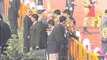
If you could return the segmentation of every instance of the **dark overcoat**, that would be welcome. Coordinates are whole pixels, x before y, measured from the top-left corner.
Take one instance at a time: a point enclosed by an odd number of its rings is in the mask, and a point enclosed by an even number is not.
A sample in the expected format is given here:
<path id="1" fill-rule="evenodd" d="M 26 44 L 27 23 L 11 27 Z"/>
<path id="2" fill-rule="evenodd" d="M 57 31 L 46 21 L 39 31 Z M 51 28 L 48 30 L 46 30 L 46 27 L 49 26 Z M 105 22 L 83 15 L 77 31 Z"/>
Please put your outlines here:
<path id="1" fill-rule="evenodd" d="M 30 37 L 29 39 L 30 35 L 30 29 L 32 25 L 32 22 L 28 15 L 26 15 L 24 19 L 24 28 L 23 32 L 24 44 L 24 51 L 29 51 L 29 41 Z"/>
<path id="2" fill-rule="evenodd" d="M 0 21 L 0 45 L 2 48 L 3 49 L 5 47 L 8 40 L 11 36 L 11 32 L 8 24 L 2 21 Z"/>

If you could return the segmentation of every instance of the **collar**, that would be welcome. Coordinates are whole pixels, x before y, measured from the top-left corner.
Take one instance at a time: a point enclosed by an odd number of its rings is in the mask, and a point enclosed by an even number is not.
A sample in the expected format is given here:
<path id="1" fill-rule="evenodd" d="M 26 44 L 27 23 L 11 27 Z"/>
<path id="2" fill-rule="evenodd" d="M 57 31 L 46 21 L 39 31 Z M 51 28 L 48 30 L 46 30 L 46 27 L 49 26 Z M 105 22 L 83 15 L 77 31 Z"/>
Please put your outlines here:
<path id="1" fill-rule="evenodd" d="M 35 21 L 34 20 L 33 25 L 37 23 L 37 21 Z"/>
<path id="2" fill-rule="evenodd" d="M 55 28 L 55 27 L 56 26 L 52 27 L 51 31 Z"/>

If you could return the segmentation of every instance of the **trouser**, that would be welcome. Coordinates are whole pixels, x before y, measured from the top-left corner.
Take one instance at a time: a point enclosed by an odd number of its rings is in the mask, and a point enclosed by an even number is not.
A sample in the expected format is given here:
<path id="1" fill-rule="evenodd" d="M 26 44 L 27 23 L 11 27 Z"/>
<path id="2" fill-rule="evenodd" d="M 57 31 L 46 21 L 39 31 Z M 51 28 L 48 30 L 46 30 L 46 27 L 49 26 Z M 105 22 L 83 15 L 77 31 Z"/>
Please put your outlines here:
<path id="1" fill-rule="evenodd" d="M 1 45 L 0 48 L 0 59 L 2 59 L 1 56 Z"/>
<path id="2" fill-rule="evenodd" d="M 4 2 L 2 1 L 0 1 L 0 14 L 3 14 L 4 12 Z"/>
<path id="3" fill-rule="evenodd" d="M 73 16 L 74 10 L 74 6 L 70 6 L 72 7 L 66 7 L 66 9 L 70 10 L 70 15 Z"/>
<path id="4" fill-rule="evenodd" d="M 24 38 L 24 46 L 23 44 L 24 48 L 24 50 L 23 48 L 24 52 L 29 52 L 30 51 L 30 47 L 29 42 L 30 42 L 28 38 Z"/>
<path id="5" fill-rule="evenodd" d="M 9 21 L 12 34 L 18 35 L 17 32 L 18 25 L 17 24 L 17 18 L 14 14 L 10 14 L 8 15 L 9 17 L 8 16 Z"/>
<path id="6" fill-rule="evenodd" d="M 86 16 L 84 19 L 84 27 L 87 27 L 89 20 L 88 16 L 87 18 Z"/>
<path id="7" fill-rule="evenodd" d="M 89 18 L 88 19 L 87 14 L 89 10 L 89 8 L 84 7 L 84 21 L 83 26 L 86 27 L 87 27 L 88 22 Z"/>
<path id="8" fill-rule="evenodd" d="M 74 6 L 72 6 L 71 16 L 73 16 L 74 10 Z"/>
<path id="9" fill-rule="evenodd" d="M 107 43 L 102 42 L 102 55 L 104 56 L 107 52 Z"/>

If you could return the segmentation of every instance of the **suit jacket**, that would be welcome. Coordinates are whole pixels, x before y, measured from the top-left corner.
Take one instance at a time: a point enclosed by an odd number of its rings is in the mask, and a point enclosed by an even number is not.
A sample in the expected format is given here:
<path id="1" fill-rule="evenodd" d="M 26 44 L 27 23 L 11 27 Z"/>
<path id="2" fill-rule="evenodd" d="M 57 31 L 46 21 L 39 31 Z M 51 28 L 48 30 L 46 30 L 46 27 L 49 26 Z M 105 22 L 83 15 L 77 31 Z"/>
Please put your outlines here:
<path id="1" fill-rule="evenodd" d="M 32 47 L 39 46 L 41 50 L 42 49 L 46 48 L 47 44 L 47 34 L 46 29 L 47 31 L 47 25 L 41 22 L 36 22 L 38 23 L 35 23 L 31 29 L 31 34 L 30 32 L 31 37 L 30 42 L 30 47 Z"/>
<path id="2" fill-rule="evenodd" d="M 27 37 L 29 36 L 30 37 L 30 29 L 32 25 L 32 22 L 30 18 L 26 15 L 24 19 L 24 31 L 23 29 L 24 33 L 23 31 L 24 44 L 24 51 L 27 52 L 29 51 L 29 40 L 31 39 Z"/>
<path id="3" fill-rule="evenodd" d="M 11 31 L 8 24 L 2 21 L 0 21 L 0 45 L 2 48 L 5 47 L 6 43 L 11 36 Z"/>
<path id="4" fill-rule="evenodd" d="M 40 30 L 41 28 L 40 34 L 41 32 L 40 37 L 39 46 L 42 50 L 43 49 L 47 47 L 47 28 L 48 28 L 47 24 L 40 22 L 39 21 Z"/>
<path id="5" fill-rule="evenodd" d="M 30 33 L 30 47 L 34 47 L 33 48 L 36 46 L 39 46 L 40 36 L 41 32 L 40 34 L 41 30 L 40 26 L 38 22 L 37 22 L 33 25 L 32 25 Z"/>
<path id="6" fill-rule="evenodd" d="M 48 45 L 47 49 L 48 53 L 58 53 L 62 47 L 65 41 L 66 41 L 64 35 L 65 30 L 63 26 L 60 24 L 54 28 L 51 33 L 48 37 Z"/>
<path id="7" fill-rule="evenodd" d="M 102 33 L 103 28 L 106 27 L 107 27 L 107 16 L 104 16 L 102 19 L 100 27 L 100 33 L 102 42 L 106 42 L 107 44 L 107 38 L 103 38 Z"/>
<path id="8" fill-rule="evenodd" d="M 24 19 L 24 31 L 23 36 L 24 38 L 28 38 L 29 35 L 30 37 L 30 29 L 33 23 L 32 22 L 30 18 L 26 15 Z"/>

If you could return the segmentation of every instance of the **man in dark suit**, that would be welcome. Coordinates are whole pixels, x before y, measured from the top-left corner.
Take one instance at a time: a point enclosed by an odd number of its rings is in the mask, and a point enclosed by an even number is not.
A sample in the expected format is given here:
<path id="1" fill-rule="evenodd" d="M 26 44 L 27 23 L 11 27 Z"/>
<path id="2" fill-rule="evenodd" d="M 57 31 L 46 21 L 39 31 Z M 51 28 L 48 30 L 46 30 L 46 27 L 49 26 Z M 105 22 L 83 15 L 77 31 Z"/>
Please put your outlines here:
<path id="1" fill-rule="evenodd" d="M 24 44 L 24 52 L 29 52 L 29 45 L 30 33 L 30 28 L 32 25 L 33 24 L 29 16 L 30 16 L 32 12 L 31 12 L 29 8 L 27 11 L 27 14 L 24 19 L 24 31 L 23 29 L 24 33 L 23 31 Z"/>
<path id="2" fill-rule="evenodd" d="M 101 21 L 100 32 L 101 39 L 102 43 L 102 55 L 104 56 L 107 52 L 107 8 L 105 11 L 105 15 L 103 17 Z M 105 30 L 105 31 L 104 32 L 104 30 Z"/>
<path id="3" fill-rule="evenodd" d="M 76 35 L 76 21 L 70 14 L 70 10 L 67 9 L 63 11 L 65 17 L 67 18 L 66 23 L 67 24 L 66 29 L 66 34 L 67 32 L 66 36 L 68 41 L 69 41 L 69 38 L 74 37 L 72 38 L 77 38 Z"/>
<path id="4" fill-rule="evenodd" d="M 42 22 L 42 19 L 39 19 L 38 22 L 41 30 L 40 31 L 41 35 L 40 36 L 39 48 L 41 49 L 45 49 L 47 46 L 47 36 L 48 38 L 47 31 L 48 25 Z"/>
<path id="5" fill-rule="evenodd" d="M 52 26 L 52 24 L 48 26 L 51 27 L 51 29 L 52 30 L 51 33 L 48 38 L 48 45 L 47 50 L 49 54 L 49 60 L 53 60 L 52 56 L 53 58 L 54 56 L 54 60 L 62 60 L 63 58 L 61 57 L 65 54 L 63 54 L 64 51 L 63 50 L 64 45 L 66 41 L 65 38 L 64 33 L 65 35 L 65 30 L 64 26 L 66 22 L 66 17 L 63 16 L 59 17 L 59 21 L 60 23 L 56 26 L 54 28 L 54 24 L 53 23 L 53 27 L 50 26 Z M 51 21 L 51 20 L 50 19 L 50 21 Z M 63 51 L 63 52 L 62 52 L 62 51 Z"/>
<path id="6" fill-rule="evenodd" d="M 47 57 L 48 55 L 47 60 L 52 60 L 52 58 L 55 58 L 53 60 L 57 60 L 58 58 L 57 59 L 58 55 L 58 51 L 57 53 L 55 48 L 56 48 L 55 44 L 56 45 L 54 41 L 53 43 L 54 39 L 53 41 L 54 37 L 52 36 L 54 36 L 53 32 L 55 29 L 55 23 L 53 19 L 51 20 L 49 20 L 48 23 L 48 27 L 51 33 L 47 35 L 50 35 L 48 36 L 47 47 L 47 53 L 48 53 Z M 49 33 L 49 32 L 48 31 L 48 33 Z"/>
<path id="7" fill-rule="evenodd" d="M 38 22 L 38 15 L 36 14 L 34 14 L 30 17 L 33 23 L 32 27 L 31 25 L 30 38 L 30 48 L 31 50 L 38 49 L 39 49 L 39 47 L 40 35 L 41 34 L 40 31 L 41 31 L 40 26 Z"/>
<path id="8" fill-rule="evenodd" d="M 17 22 L 18 12 L 20 5 L 20 0 L 10 0 L 10 2 L 8 14 L 8 18 L 9 20 L 12 33 L 13 35 L 14 33 L 17 37 L 15 38 L 18 38 L 17 28 L 18 28 Z"/>
<path id="9" fill-rule="evenodd" d="M 0 15 L 0 44 L 1 50 L 3 53 L 3 48 L 6 47 L 6 44 L 11 35 L 11 32 L 9 27 L 8 24 L 3 21 L 3 18 L 1 14 Z"/>
<path id="10" fill-rule="evenodd" d="M 45 49 L 47 45 L 47 26 L 44 22 L 43 24 L 41 20 L 38 20 L 38 15 L 37 14 L 33 14 L 31 17 L 31 19 L 33 23 L 32 28 L 31 26 L 30 37 L 30 47 L 32 47 L 34 49 L 39 49 L 37 48 L 41 49 Z"/>

